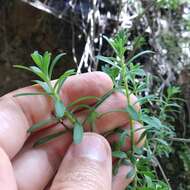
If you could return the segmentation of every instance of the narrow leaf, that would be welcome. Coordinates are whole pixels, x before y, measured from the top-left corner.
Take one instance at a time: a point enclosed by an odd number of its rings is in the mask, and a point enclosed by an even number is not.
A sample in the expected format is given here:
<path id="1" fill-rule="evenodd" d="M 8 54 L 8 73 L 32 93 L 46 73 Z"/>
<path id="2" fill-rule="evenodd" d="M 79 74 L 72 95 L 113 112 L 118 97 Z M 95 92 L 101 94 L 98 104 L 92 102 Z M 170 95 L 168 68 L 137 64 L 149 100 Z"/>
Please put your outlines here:
<path id="1" fill-rule="evenodd" d="M 77 121 L 74 125 L 73 134 L 73 138 L 74 144 L 80 144 L 83 138 L 84 132 L 83 126 L 78 122 Z"/>
<path id="2" fill-rule="evenodd" d="M 60 76 L 55 85 L 54 88 L 57 93 L 59 93 L 60 90 L 65 80 L 70 76 L 75 74 L 75 70 L 73 69 L 71 70 L 69 70 L 65 72 L 65 73 Z"/>
<path id="3" fill-rule="evenodd" d="M 95 112 L 94 109 L 101 105 L 114 91 L 115 91 L 117 90 L 113 88 L 100 98 L 99 102 L 98 100 L 97 102 L 91 111 L 90 111 L 85 120 L 83 123 L 84 124 L 87 122 L 91 123 L 91 122 L 94 117 L 92 115 L 94 114 L 91 112 Z M 96 116 L 97 118 L 97 114 L 96 112 Z"/>
<path id="4" fill-rule="evenodd" d="M 144 51 L 137 54 L 133 57 L 127 62 L 128 64 L 132 62 L 139 57 L 146 54 L 154 54 L 154 52 L 149 50 L 145 51 Z"/>
<path id="5" fill-rule="evenodd" d="M 48 142 L 66 133 L 68 131 L 64 130 L 66 131 L 62 131 L 52 134 L 49 135 L 41 138 L 36 141 L 33 146 L 36 147 L 34 146 L 38 146 Z"/>
<path id="6" fill-rule="evenodd" d="M 51 93 L 42 93 L 38 92 L 40 93 L 20 93 L 13 95 L 13 97 L 26 96 L 30 96 L 41 95 L 48 96 L 46 95 L 51 95 Z"/>
<path id="7" fill-rule="evenodd" d="M 54 118 L 50 118 L 46 120 L 43 120 L 35 124 L 30 128 L 26 131 L 31 133 L 37 130 L 38 129 L 42 128 L 42 127 L 51 125 L 57 123 L 57 120 Z"/>
<path id="8" fill-rule="evenodd" d="M 84 97 L 78 98 L 78 99 L 74 101 L 69 104 L 68 104 L 67 108 L 68 106 L 68 108 L 73 106 L 82 101 L 92 99 L 99 100 L 101 99 L 95 96 L 86 96 Z"/>
<path id="9" fill-rule="evenodd" d="M 133 120 L 138 121 L 139 119 L 138 113 L 137 112 L 134 108 L 133 106 L 129 105 L 128 105 L 126 109 L 126 112 L 128 112 L 130 116 Z"/>
<path id="10" fill-rule="evenodd" d="M 113 151 L 112 154 L 113 157 L 122 159 L 126 158 L 126 153 L 121 151 Z"/>
<path id="11" fill-rule="evenodd" d="M 160 120 L 154 117 L 151 117 L 147 115 L 143 114 L 141 117 L 141 119 L 144 123 L 148 124 L 151 128 L 161 129 L 160 128 L 164 127 L 164 125 L 162 125 Z"/>
<path id="12" fill-rule="evenodd" d="M 106 94 L 101 97 L 99 101 L 95 104 L 94 108 L 96 108 L 102 104 L 111 94 L 117 90 L 118 89 L 113 89 L 115 88 L 112 89 L 106 93 Z"/>
<path id="13" fill-rule="evenodd" d="M 119 68 L 117 69 L 122 69 L 108 57 L 103 56 L 99 55 L 95 57 L 97 58 L 97 59 L 107 63 L 113 66 Z"/>
<path id="14" fill-rule="evenodd" d="M 50 66 L 49 73 L 49 75 L 50 79 L 51 79 L 53 71 L 53 70 L 55 66 L 59 61 L 65 54 L 66 53 L 62 53 L 58 55 L 57 55 L 52 62 Z"/>
<path id="15" fill-rule="evenodd" d="M 56 100 L 55 103 L 55 114 L 57 118 L 62 118 L 64 115 L 66 108 L 61 100 Z"/>
<path id="16" fill-rule="evenodd" d="M 13 65 L 14 68 L 23 69 L 31 72 L 33 71 L 29 68 L 25 66 L 21 65 Z"/>
<path id="17" fill-rule="evenodd" d="M 51 91 L 47 83 L 45 82 L 43 82 L 39 80 L 33 80 L 33 81 L 41 86 L 46 93 L 50 94 L 51 92 Z"/>
<path id="18" fill-rule="evenodd" d="M 48 70 L 49 72 L 49 67 L 51 59 L 51 53 L 50 53 L 46 51 L 43 56 L 43 70 L 45 74 L 46 72 L 46 75 L 49 75 Z"/>
<path id="19" fill-rule="evenodd" d="M 31 56 L 36 65 L 40 68 L 42 68 L 42 65 L 43 61 L 42 56 L 37 52 L 39 51 L 33 51 L 35 52 L 31 54 Z"/>
<path id="20" fill-rule="evenodd" d="M 149 95 L 144 97 L 138 98 L 138 99 L 133 105 L 137 104 L 135 103 L 140 103 L 141 105 L 149 101 L 153 101 L 156 100 L 156 99 L 155 95 Z"/>
<path id="21" fill-rule="evenodd" d="M 40 70 L 41 69 L 35 66 L 30 66 L 30 67 L 33 72 L 34 73 L 42 79 L 42 80 L 47 81 L 46 75 Z"/>
<path id="22" fill-rule="evenodd" d="M 109 44 L 113 49 L 114 50 L 117 55 L 118 53 L 118 52 L 114 45 L 114 40 L 113 39 L 109 39 L 107 36 L 103 36 L 103 37 Z"/>
<path id="23" fill-rule="evenodd" d="M 120 148 L 124 145 L 125 145 L 126 137 L 129 136 L 129 133 L 127 129 L 123 132 L 122 133 L 121 135 L 120 133 L 118 144 Z"/>
<path id="24" fill-rule="evenodd" d="M 84 104 L 78 104 L 80 105 L 76 105 L 71 111 L 71 113 L 73 113 L 80 110 L 85 108 L 86 109 L 90 110 L 93 108 L 91 106 Z"/>

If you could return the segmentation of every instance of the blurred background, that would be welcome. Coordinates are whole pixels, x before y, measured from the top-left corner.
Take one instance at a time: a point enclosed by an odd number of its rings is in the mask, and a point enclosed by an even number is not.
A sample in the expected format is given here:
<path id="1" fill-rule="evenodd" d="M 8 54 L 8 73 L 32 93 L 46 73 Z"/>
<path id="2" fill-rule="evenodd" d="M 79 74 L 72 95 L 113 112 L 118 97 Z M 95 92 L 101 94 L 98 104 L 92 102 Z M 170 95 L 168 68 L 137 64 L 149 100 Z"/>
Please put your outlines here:
<path id="1" fill-rule="evenodd" d="M 67 53 L 62 63 L 57 66 L 55 70 L 55 77 L 64 71 L 70 68 L 76 68 L 78 73 L 98 70 L 102 70 L 102 63 L 98 63 L 95 56 L 101 54 L 110 56 L 111 52 L 102 36 L 105 35 L 111 38 L 119 29 L 127 29 L 128 33 L 127 55 L 127 59 L 144 50 L 151 50 L 155 52 L 154 56 L 144 55 L 136 61 L 141 64 L 147 73 L 153 74 L 155 78 L 150 85 L 150 90 L 160 95 L 164 94 L 164 89 L 171 85 L 179 85 L 182 91 L 181 96 L 185 101 L 182 113 L 178 115 L 178 119 L 175 123 L 177 135 L 183 138 L 189 139 L 190 135 L 190 33 L 190 0 L 92 0 L 4 0 L 0 0 L 0 96 L 10 91 L 23 86 L 29 85 L 33 75 L 13 69 L 13 64 L 32 65 L 30 54 L 35 50 L 42 52 L 49 51 L 56 55 L 61 52 Z M 169 158 L 160 158 L 163 167 L 166 175 L 173 189 L 186 190 L 190 189 L 190 148 L 189 144 L 181 143 L 173 143 L 173 152 Z"/>

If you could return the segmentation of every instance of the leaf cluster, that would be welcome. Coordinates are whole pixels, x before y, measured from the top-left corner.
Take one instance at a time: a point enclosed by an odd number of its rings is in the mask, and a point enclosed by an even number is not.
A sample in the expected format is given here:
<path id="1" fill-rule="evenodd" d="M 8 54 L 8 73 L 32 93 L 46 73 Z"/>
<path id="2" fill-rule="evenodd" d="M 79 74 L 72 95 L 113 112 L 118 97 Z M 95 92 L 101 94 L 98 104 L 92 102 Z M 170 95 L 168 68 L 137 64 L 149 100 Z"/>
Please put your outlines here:
<path id="1" fill-rule="evenodd" d="M 62 122 L 65 117 L 68 118 L 73 125 L 74 126 L 73 133 L 73 139 L 76 144 L 80 143 L 82 139 L 83 135 L 83 128 L 81 124 L 69 109 L 68 108 L 78 103 L 76 102 L 80 101 L 72 102 L 72 105 L 65 106 L 60 96 L 60 92 L 61 88 L 68 77 L 75 74 L 75 70 L 69 70 L 63 73 L 53 84 L 52 80 L 53 72 L 55 66 L 65 54 L 63 53 L 62 53 L 58 55 L 52 60 L 51 61 L 52 57 L 51 53 L 47 52 L 46 52 L 42 55 L 35 51 L 35 52 L 31 54 L 31 56 L 35 64 L 35 66 L 31 66 L 27 67 L 20 65 L 15 65 L 14 67 L 21 69 L 23 69 L 31 72 L 40 78 L 40 80 L 33 80 L 33 82 L 39 85 L 40 85 L 43 90 L 43 92 L 35 93 L 28 93 L 16 94 L 15 97 L 29 95 L 27 96 L 41 95 L 50 96 L 54 104 L 54 114 L 52 117 L 35 124 L 30 128 L 29 128 L 28 132 L 32 133 L 46 126 L 54 125 L 58 123 L 62 123 Z M 47 142 L 59 136 L 64 134 L 69 128 L 65 125 L 64 124 L 65 129 L 64 131 L 46 136 L 38 140 L 35 144 L 35 145 L 39 145 Z M 86 99 L 89 98 L 95 98 L 93 97 L 86 97 Z"/>
<path id="2" fill-rule="evenodd" d="M 170 138 L 175 136 L 174 128 L 171 123 L 175 120 L 175 117 L 171 114 L 175 112 L 180 112 L 180 107 L 177 101 L 182 101 L 177 97 L 181 90 L 177 87 L 171 86 L 166 90 L 166 94 L 160 98 L 158 95 L 150 94 L 149 85 L 151 77 L 150 78 L 150 73 L 146 73 L 137 61 L 137 58 L 146 54 L 152 54 L 153 52 L 148 50 L 134 55 L 131 59 L 125 59 L 125 54 L 127 50 L 126 46 L 127 40 L 127 35 L 126 31 L 121 31 L 112 39 L 105 38 L 108 43 L 110 44 L 114 51 L 114 57 L 97 56 L 98 59 L 108 64 L 101 69 L 108 74 L 112 79 L 116 89 L 125 94 L 128 99 L 131 94 L 137 95 L 138 100 L 132 105 L 129 100 L 126 110 L 130 117 L 130 131 L 126 130 L 117 130 L 113 131 L 118 135 L 119 140 L 113 144 L 113 156 L 117 158 L 118 160 L 114 167 L 114 173 L 117 173 L 117 170 L 124 160 L 129 160 L 134 166 L 135 174 L 134 184 L 127 188 L 130 189 L 144 189 L 148 190 L 157 189 L 170 189 L 170 185 L 157 178 L 155 167 L 155 160 L 156 156 L 168 155 L 172 151 Z M 136 122 L 143 124 L 144 131 L 141 135 L 139 142 L 146 137 L 145 148 L 137 148 L 132 137 L 136 131 L 133 126 Z M 126 138 L 131 138 L 131 146 L 134 149 L 125 153 L 122 148 L 126 141 Z M 141 105 L 141 109 L 138 113 L 134 108 L 134 105 L 138 103 Z M 136 51 L 139 47 L 134 47 Z M 155 110 L 155 105 L 159 108 Z"/>
<path id="3" fill-rule="evenodd" d="M 60 60 L 64 54 L 60 54 L 53 59 L 51 53 L 46 52 L 42 55 L 35 51 L 31 56 L 36 66 L 27 67 L 20 65 L 15 65 L 16 68 L 23 69 L 32 72 L 40 79 L 32 81 L 39 85 L 43 90 L 37 93 L 24 93 L 15 95 L 16 97 L 30 95 L 42 95 L 51 97 L 54 107 L 54 114 L 48 119 L 35 124 L 27 131 L 31 133 L 42 129 L 46 126 L 53 126 L 59 122 L 64 126 L 64 130 L 41 138 L 34 144 L 38 146 L 65 134 L 68 130 L 73 132 L 73 141 L 77 144 L 81 142 L 83 137 L 85 124 L 88 123 L 91 127 L 92 132 L 96 129 L 96 119 L 101 117 L 111 112 L 126 112 L 129 117 L 130 130 L 126 129 L 118 129 L 108 132 L 105 136 L 112 134 L 118 135 L 118 141 L 112 144 L 112 155 L 118 160 L 113 168 L 113 173 L 116 174 L 121 164 L 132 164 L 135 168 L 125 177 L 134 177 L 134 182 L 127 189 L 139 189 L 150 190 L 154 189 L 161 190 L 170 189 L 169 183 L 160 180 L 157 176 L 157 172 L 155 168 L 158 164 L 157 156 L 168 155 L 171 151 L 171 143 L 169 139 L 175 135 L 172 123 L 175 119 L 175 113 L 180 112 L 180 107 L 177 102 L 182 100 L 176 97 L 180 92 L 180 88 L 172 86 L 168 88 L 161 98 L 154 94 L 151 94 L 149 88 L 150 78 L 150 74 L 144 71 L 141 65 L 137 62 L 138 58 L 146 54 L 152 54 L 153 52 L 148 50 L 138 53 L 133 56 L 126 59 L 125 55 L 127 50 L 126 46 L 128 37 L 126 31 L 122 30 L 112 38 L 104 37 L 112 48 L 114 53 L 112 57 L 108 57 L 100 55 L 96 58 L 108 64 L 101 69 L 112 78 L 115 87 L 100 98 L 93 96 L 82 97 L 78 99 L 66 106 L 60 96 L 60 91 L 67 78 L 75 74 L 74 70 L 69 70 L 64 73 L 53 83 L 52 79 L 54 67 Z M 125 108 L 120 110 L 111 110 L 110 112 L 101 114 L 96 112 L 96 108 L 99 106 L 115 91 L 123 93 L 127 99 L 127 104 Z M 74 113 L 82 109 L 88 109 L 88 115 L 82 123 L 77 119 Z M 90 106 L 80 102 L 87 99 L 96 99 L 96 105 Z M 130 139 L 131 149 L 126 152 L 122 149 L 125 144 L 127 139 Z M 134 136 L 138 129 L 143 131 L 137 143 L 135 141 Z M 146 138 L 145 145 L 143 148 L 139 148 L 135 145 Z M 130 102 L 130 97 L 133 93 L 137 97 L 137 101 L 133 103 Z M 64 119 L 68 119 L 74 128 L 72 129 L 64 123 Z M 138 43 L 134 43 L 134 51 L 141 47 Z M 137 111 L 134 104 L 140 104 L 141 110 Z M 143 127 L 136 129 L 135 124 L 140 123 Z M 156 105 L 158 109 L 153 109 Z"/>

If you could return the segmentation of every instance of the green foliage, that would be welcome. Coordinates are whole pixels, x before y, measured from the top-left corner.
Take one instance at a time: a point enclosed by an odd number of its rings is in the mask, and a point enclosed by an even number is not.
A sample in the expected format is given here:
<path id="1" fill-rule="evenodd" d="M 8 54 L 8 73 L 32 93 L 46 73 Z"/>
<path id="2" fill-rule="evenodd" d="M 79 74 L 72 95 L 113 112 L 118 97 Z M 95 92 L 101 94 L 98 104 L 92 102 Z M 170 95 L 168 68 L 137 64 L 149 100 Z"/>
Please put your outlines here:
<path id="1" fill-rule="evenodd" d="M 168 156 L 171 151 L 171 143 L 170 138 L 175 137 L 175 132 L 171 123 L 175 120 L 174 112 L 180 112 L 180 107 L 177 103 L 180 99 L 175 97 L 180 93 L 179 88 L 172 86 L 167 88 L 165 95 L 164 94 L 160 97 L 152 94 L 145 94 L 148 92 L 149 76 L 142 68 L 139 64 L 134 62 L 138 59 L 137 58 L 146 54 L 152 54 L 152 51 L 146 51 L 136 54 L 126 62 L 125 55 L 126 51 L 127 35 L 126 31 L 121 31 L 112 39 L 105 38 L 113 49 L 115 54 L 113 57 L 98 56 L 97 58 L 102 61 L 103 61 L 110 65 L 103 66 L 103 71 L 107 73 L 112 79 L 116 89 L 118 89 L 125 94 L 128 100 L 128 106 L 125 110 L 129 113 L 130 119 L 130 131 L 118 130 L 114 131 L 118 134 L 119 141 L 114 144 L 113 149 L 113 154 L 118 160 L 114 167 L 114 171 L 117 171 L 123 159 L 129 159 L 135 168 L 134 183 L 126 189 L 142 189 L 151 190 L 155 189 L 166 190 L 171 189 L 168 181 L 164 182 L 158 179 L 154 164 L 159 165 L 157 157 Z M 133 139 L 135 131 L 134 126 L 134 121 L 137 121 L 142 124 L 144 128 L 144 132 L 142 133 L 138 143 L 146 137 L 145 148 L 137 148 Z M 129 100 L 130 94 L 134 94 L 139 98 L 135 104 L 139 103 L 141 105 L 141 109 L 138 113 Z M 125 144 L 125 139 L 131 137 L 131 150 L 124 154 L 121 147 Z M 132 48 L 136 50 L 140 47 L 139 46 L 135 47 Z M 158 107 L 157 111 L 151 107 Z"/>
<path id="2" fill-rule="evenodd" d="M 189 173 L 187 174 L 190 174 L 190 149 L 185 143 L 182 147 L 182 150 L 178 151 L 178 153 L 183 163 L 185 171 Z"/>
<path id="3" fill-rule="evenodd" d="M 175 10 L 182 4 L 188 2 L 188 0 L 157 0 L 158 5 L 164 8 L 169 8 L 167 9 Z"/>
<path id="4" fill-rule="evenodd" d="M 60 93 L 61 88 L 67 78 L 72 75 L 76 73 L 72 70 L 67 71 L 60 76 L 57 80 L 54 85 L 52 84 L 51 79 L 52 81 L 53 70 L 55 66 L 60 60 L 61 58 L 64 54 L 60 54 L 57 56 L 51 61 L 51 53 L 45 52 L 43 56 L 36 51 L 31 55 L 31 56 L 36 66 L 31 66 L 27 67 L 20 65 L 15 65 L 14 67 L 21 69 L 23 69 L 31 72 L 36 75 L 41 79 L 39 80 L 33 80 L 33 82 L 41 86 L 45 93 L 24 93 L 15 95 L 16 97 L 20 96 L 33 95 L 43 95 L 50 96 L 52 99 L 54 103 L 54 118 L 50 118 L 48 119 L 35 124 L 27 131 L 31 133 L 44 127 L 45 126 L 55 124 L 62 121 L 63 118 L 66 117 L 70 120 L 70 122 L 76 126 L 78 122 L 71 112 L 68 108 L 64 106 L 64 102 L 61 100 Z M 63 133 L 58 133 L 57 135 L 53 134 L 49 136 L 43 138 L 36 142 L 35 145 L 39 145 L 55 138 L 61 134 Z M 79 143 L 81 141 L 82 135 L 81 133 L 79 138 L 76 134 L 77 133 L 73 133 L 75 134 L 73 138 L 75 143 Z M 80 129 L 80 132 L 83 133 L 83 130 Z"/>
<path id="5" fill-rule="evenodd" d="M 76 122 L 74 126 L 73 135 L 73 139 L 75 143 L 76 144 L 80 144 L 81 140 L 82 141 L 84 130 L 83 131 L 83 126 L 78 122 Z"/>
<path id="6" fill-rule="evenodd" d="M 87 123 L 91 126 L 91 131 L 96 131 L 95 120 L 108 113 L 101 114 L 96 112 L 96 108 L 102 104 L 112 93 L 116 91 L 125 94 L 127 101 L 127 105 L 124 109 L 118 110 L 112 110 L 109 112 L 124 112 L 128 113 L 130 129 L 119 129 L 109 132 L 104 136 L 115 133 L 118 137 L 118 141 L 112 145 L 112 154 L 117 160 L 113 168 L 113 173 L 116 174 L 121 164 L 133 164 L 133 170 L 127 174 L 128 178 L 134 177 L 134 182 L 126 189 L 163 190 L 169 190 L 171 188 L 164 174 L 163 175 L 165 182 L 159 179 L 155 168 L 157 165 L 163 174 L 162 169 L 157 157 L 168 156 L 171 151 L 171 138 L 175 137 L 175 133 L 172 124 L 175 120 L 176 115 L 180 110 L 178 102 L 182 100 L 177 97 L 181 90 L 177 87 L 171 86 L 167 88 L 161 98 L 153 94 L 149 94 L 149 83 L 150 77 L 137 62 L 138 58 L 147 54 L 153 54 L 153 52 L 148 50 L 136 54 L 136 52 L 126 60 L 125 54 L 127 50 L 126 46 L 128 38 L 126 31 L 122 30 L 113 38 L 104 37 L 112 48 L 114 53 L 112 57 L 100 56 L 96 58 L 108 64 L 103 67 L 103 71 L 109 75 L 113 81 L 114 88 L 101 97 L 90 96 L 82 97 L 66 106 L 60 96 L 60 91 L 62 86 L 67 78 L 76 73 L 72 70 L 67 71 L 60 76 L 53 85 L 51 81 L 54 67 L 60 60 L 64 54 L 61 54 L 52 59 L 51 53 L 45 52 L 43 56 L 36 51 L 32 54 L 32 58 L 36 65 L 28 67 L 17 65 L 15 67 L 29 71 L 35 74 L 41 80 L 34 80 L 33 82 L 41 86 L 44 91 L 37 93 L 25 93 L 15 95 L 16 97 L 30 95 L 42 95 L 49 96 L 54 104 L 54 116 L 38 123 L 33 126 L 27 131 L 31 133 L 44 127 L 60 123 L 65 127 L 65 130 L 41 138 L 33 145 L 37 146 L 50 141 L 64 134 L 69 130 L 72 130 L 74 143 L 79 144 L 82 140 L 84 132 L 83 126 Z M 85 120 L 82 124 L 73 113 L 82 108 L 88 110 L 89 112 Z M 135 51 L 139 49 L 144 42 L 139 36 L 133 44 Z M 96 99 L 95 105 L 91 106 L 84 104 L 80 104 L 81 100 Z M 130 139 L 131 149 L 125 153 L 122 149 L 126 142 L 126 138 Z M 140 129 L 142 133 L 137 142 L 135 142 L 134 135 Z M 69 120 L 73 127 L 73 130 L 64 123 L 65 118 Z M 133 94 L 138 98 L 136 102 L 131 102 L 129 97 Z M 145 140 L 145 146 L 142 148 L 137 147 L 137 144 Z M 136 129 L 135 126 L 137 123 L 143 127 Z M 140 110 L 135 109 L 136 104 L 141 106 Z M 153 109 L 156 105 L 157 109 Z"/>

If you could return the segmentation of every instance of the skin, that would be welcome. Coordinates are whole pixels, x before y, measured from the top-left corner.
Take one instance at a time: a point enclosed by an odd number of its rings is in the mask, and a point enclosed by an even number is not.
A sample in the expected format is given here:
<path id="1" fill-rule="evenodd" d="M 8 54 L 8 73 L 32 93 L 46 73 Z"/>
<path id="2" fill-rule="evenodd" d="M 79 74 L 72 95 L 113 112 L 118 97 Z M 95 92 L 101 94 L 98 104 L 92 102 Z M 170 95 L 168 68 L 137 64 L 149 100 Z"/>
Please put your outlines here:
<path id="1" fill-rule="evenodd" d="M 112 178 L 112 161 L 110 144 L 118 137 L 112 136 L 107 139 L 97 133 L 103 133 L 118 127 L 118 126 L 129 129 L 128 123 L 129 121 L 127 114 L 118 112 L 107 114 L 96 121 L 96 125 L 97 129 L 96 133 L 85 132 L 83 140 L 79 145 L 72 144 L 72 136 L 70 132 L 67 133 L 46 144 L 33 148 L 32 145 L 38 138 L 63 129 L 63 126 L 59 124 L 37 132 L 31 136 L 26 132 L 33 124 L 51 116 L 53 110 L 53 106 L 51 100 L 44 96 L 31 96 L 14 98 L 13 95 L 18 93 L 35 92 L 42 91 L 38 86 L 32 86 L 20 89 L 1 97 L 0 102 L 0 185 L 1 189 L 12 190 L 72 190 L 76 189 L 81 190 L 123 190 L 132 180 L 125 177 L 133 168 L 132 166 L 121 166 L 117 175 Z M 67 79 L 62 88 L 61 93 L 62 99 L 66 105 L 75 100 L 83 96 L 95 96 L 100 97 L 110 90 L 113 86 L 111 79 L 105 74 L 101 72 L 92 72 L 71 77 Z M 123 94 L 118 93 L 114 93 L 99 106 L 96 111 L 102 113 L 116 109 L 121 109 L 125 107 L 127 101 Z M 87 112 L 83 110 L 75 114 L 81 121 L 85 119 Z M 93 99 L 82 102 L 91 105 L 95 103 Z M 128 139 L 124 147 L 125 150 L 129 149 L 130 144 Z M 135 102 L 136 98 L 132 95 L 131 102 Z M 135 135 L 136 140 L 139 136 L 139 131 Z M 87 132 L 89 128 L 87 124 L 85 128 Z M 136 110 L 141 108 L 136 104 Z M 143 142 L 137 145 L 142 146 Z M 69 125 L 69 121 L 64 121 Z"/>

